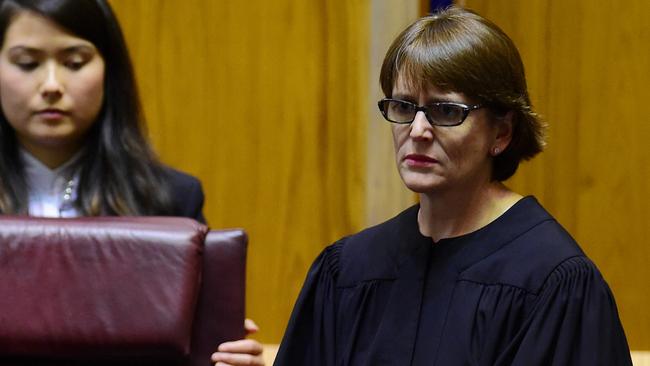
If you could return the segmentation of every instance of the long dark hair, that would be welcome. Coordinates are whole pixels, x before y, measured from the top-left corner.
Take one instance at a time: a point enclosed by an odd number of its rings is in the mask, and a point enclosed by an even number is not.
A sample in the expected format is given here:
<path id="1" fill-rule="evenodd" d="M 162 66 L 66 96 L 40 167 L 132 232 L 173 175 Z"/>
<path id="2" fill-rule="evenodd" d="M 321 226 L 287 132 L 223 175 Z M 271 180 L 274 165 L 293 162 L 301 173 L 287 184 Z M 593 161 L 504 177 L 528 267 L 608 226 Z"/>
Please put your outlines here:
<path id="1" fill-rule="evenodd" d="M 31 11 L 50 19 L 77 36 L 93 43 L 105 60 L 104 102 L 96 121 L 87 134 L 83 156 L 78 160 L 79 178 L 76 207 L 82 215 L 167 215 L 173 213 L 171 190 L 166 178 L 166 170 L 158 161 L 145 136 L 145 127 L 132 65 L 121 29 L 109 4 L 104 0 L 0 0 L 0 48 L 4 42 L 5 33 L 15 16 L 22 11 Z M 28 210 L 26 182 L 23 163 L 20 157 L 15 132 L 6 119 L 4 113 L 0 113 L 0 213 L 25 214 Z"/>

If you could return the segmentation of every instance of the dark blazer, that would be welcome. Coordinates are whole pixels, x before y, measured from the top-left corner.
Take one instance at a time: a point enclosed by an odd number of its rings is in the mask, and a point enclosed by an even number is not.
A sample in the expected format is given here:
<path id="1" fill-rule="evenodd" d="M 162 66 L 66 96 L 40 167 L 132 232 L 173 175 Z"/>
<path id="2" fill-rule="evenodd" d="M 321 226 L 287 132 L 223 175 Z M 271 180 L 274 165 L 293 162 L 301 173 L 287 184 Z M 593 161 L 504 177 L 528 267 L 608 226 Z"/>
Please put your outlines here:
<path id="1" fill-rule="evenodd" d="M 163 171 L 170 186 L 173 203 L 173 210 L 169 216 L 176 216 L 192 218 L 202 223 L 207 224 L 203 214 L 204 196 L 201 183 L 197 178 L 167 166 L 163 166 Z M 0 215 L 4 214 L 1 210 Z"/>
<path id="2" fill-rule="evenodd" d="M 197 178 L 169 167 L 166 167 L 166 171 L 169 177 L 169 181 L 173 197 L 174 207 L 173 215 L 178 216 L 192 218 L 202 223 L 206 223 L 203 213 L 204 195 L 201 183 Z"/>

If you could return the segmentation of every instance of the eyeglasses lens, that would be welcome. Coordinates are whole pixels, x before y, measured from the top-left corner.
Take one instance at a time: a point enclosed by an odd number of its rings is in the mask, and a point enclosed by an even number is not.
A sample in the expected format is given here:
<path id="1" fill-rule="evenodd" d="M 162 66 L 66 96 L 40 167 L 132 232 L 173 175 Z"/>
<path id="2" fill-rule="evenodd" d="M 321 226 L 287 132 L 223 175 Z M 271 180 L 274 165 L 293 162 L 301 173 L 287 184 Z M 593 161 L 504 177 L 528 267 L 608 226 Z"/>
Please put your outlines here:
<path id="1" fill-rule="evenodd" d="M 434 124 L 439 125 L 454 125 L 458 123 L 463 120 L 464 114 L 464 109 L 460 106 L 452 104 L 445 104 L 441 103 L 439 104 L 434 104 L 427 107 L 426 112 L 430 121 Z"/>
<path id="2" fill-rule="evenodd" d="M 392 121 L 401 123 L 406 122 L 410 122 L 414 119 L 416 112 L 416 106 L 412 104 L 400 101 L 386 101 L 385 108 L 387 118 Z"/>

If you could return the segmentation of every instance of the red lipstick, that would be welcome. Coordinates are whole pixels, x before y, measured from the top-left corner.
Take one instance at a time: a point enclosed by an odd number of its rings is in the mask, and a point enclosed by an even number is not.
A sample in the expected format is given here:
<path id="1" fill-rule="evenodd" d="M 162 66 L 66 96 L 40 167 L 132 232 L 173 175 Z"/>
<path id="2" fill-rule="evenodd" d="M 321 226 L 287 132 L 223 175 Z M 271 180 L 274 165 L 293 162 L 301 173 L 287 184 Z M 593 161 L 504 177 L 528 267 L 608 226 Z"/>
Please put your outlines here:
<path id="1" fill-rule="evenodd" d="M 406 164 L 411 167 L 429 167 L 439 162 L 437 160 L 428 156 L 419 154 L 408 154 L 403 159 Z"/>

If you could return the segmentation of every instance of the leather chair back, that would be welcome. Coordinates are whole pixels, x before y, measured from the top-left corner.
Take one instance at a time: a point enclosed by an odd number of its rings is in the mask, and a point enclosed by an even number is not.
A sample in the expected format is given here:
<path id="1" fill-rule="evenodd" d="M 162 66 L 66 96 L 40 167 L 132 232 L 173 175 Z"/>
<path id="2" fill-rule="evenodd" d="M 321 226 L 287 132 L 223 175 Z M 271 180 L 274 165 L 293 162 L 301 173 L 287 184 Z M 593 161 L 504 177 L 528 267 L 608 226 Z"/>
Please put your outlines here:
<path id="1" fill-rule="evenodd" d="M 241 338 L 243 334 L 246 237 L 242 230 L 208 231 L 207 227 L 191 219 L 166 217 L 116 217 L 55 219 L 0 216 L 0 365 L 109 365 L 210 365 L 210 356 L 220 342 Z"/>

